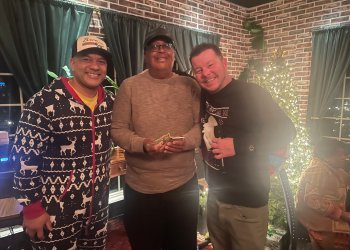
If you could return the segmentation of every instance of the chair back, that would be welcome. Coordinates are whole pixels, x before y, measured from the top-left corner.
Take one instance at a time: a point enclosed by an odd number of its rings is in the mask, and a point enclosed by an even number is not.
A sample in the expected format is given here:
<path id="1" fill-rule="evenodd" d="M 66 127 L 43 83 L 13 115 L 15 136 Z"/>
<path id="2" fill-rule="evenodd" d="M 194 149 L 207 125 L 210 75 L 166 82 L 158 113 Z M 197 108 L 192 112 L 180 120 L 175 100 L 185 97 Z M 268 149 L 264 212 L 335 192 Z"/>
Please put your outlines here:
<path id="1" fill-rule="evenodd" d="M 289 250 L 295 250 L 298 242 L 302 241 L 303 242 L 310 242 L 307 230 L 297 219 L 295 215 L 295 209 L 294 196 L 290 186 L 290 183 L 285 169 L 281 167 L 278 172 L 279 179 L 282 187 L 287 213 L 287 220 L 289 232 Z"/>

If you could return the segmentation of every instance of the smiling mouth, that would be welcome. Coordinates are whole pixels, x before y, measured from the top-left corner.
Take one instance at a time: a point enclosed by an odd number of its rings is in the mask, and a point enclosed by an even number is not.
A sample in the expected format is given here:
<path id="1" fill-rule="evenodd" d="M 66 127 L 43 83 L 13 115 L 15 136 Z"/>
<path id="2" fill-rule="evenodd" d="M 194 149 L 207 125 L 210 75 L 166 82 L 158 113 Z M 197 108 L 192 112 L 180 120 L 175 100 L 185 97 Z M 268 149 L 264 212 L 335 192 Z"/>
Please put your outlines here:
<path id="1" fill-rule="evenodd" d="M 202 82 L 206 83 L 209 83 L 214 80 L 215 80 L 215 78 L 209 78 L 211 79 L 206 79 Z"/>
<path id="2" fill-rule="evenodd" d="M 96 78 L 100 76 L 100 74 L 94 73 L 87 73 L 88 76 L 92 78 Z"/>

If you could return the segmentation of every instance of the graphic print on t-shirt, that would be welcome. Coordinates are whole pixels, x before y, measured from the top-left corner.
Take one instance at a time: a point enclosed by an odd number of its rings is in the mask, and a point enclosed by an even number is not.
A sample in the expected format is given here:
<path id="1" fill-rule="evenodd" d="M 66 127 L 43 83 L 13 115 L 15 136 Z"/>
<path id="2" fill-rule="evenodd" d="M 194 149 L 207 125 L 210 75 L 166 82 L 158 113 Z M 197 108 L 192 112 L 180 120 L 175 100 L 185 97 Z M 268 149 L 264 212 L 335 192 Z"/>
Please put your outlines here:
<path id="1" fill-rule="evenodd" d="M 204 118 L 203 116 L 201 121 L 203 126 L 202 132 L 204 141 L 206 146 L 206 150 L 203 150 L 204 158 L 205 163 L 210 167 L 216 170 L 221 170 L 223 167 L 223 160 L 214 159 L 214 155 L 211 151 L 211 143 L 213 138 L 218 138 L 223 137 L 223 133 L 222 128 L 224 121 L 227 117 L 228 119 L 229 107 L 224 107 L 216 108 L 211 105 L 208 101 L 206 101 Z"/>

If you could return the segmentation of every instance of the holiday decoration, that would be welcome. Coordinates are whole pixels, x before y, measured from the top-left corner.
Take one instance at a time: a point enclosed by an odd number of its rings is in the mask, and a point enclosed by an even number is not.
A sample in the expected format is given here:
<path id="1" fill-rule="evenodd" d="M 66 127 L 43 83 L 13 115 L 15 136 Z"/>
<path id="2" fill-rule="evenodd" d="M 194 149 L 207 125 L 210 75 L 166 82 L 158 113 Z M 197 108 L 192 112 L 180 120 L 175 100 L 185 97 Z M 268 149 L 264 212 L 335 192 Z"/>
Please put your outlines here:
<path id="1" fill-rule="evenodd" d="M 273 98 L 290 118 L 293 122 L 296 128 L 297 134 L 295 138 L 290 145 L 289 152 L 289 156 L 287 160 L 283 165 L 286 169 L 292 189 L 295 193 L 297 188 L 302 170 L 307 166 L 311 158 L 311 148 L 308 133 L 302 120 L 298 106 L 298 98 L 292 78 L 290 67 L 284 57 L 286 52 L 281 49 L 277 49 L 274 53 L 269 63 L 265 65 L 262 72 L 256 71 L 255 82 L 269 91 Z M 270 222 L 273 224 L 286 224 L 280 219 L 286 217 L 285 213 L 283 196 L 281 192 L 277 177 L 273 175 L 271 182 L 270 209 Z"/>

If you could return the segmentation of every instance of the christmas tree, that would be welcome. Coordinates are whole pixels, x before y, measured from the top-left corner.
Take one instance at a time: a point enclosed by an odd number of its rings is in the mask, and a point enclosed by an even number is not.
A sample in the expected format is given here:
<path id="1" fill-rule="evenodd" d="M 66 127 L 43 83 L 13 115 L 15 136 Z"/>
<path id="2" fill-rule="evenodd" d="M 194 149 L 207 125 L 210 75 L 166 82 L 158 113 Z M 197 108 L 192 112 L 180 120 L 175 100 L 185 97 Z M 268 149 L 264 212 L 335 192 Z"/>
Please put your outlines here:
<path id="1" fill-rule="evenodd" d="M 280 49 L 273 54 L 270 62 L 265 66 L 264 66 L 262 71 L 256 71 L 255 81 L 261 86 L 269 91 L 273 98 L 290 118 L 296 127 L 297 135 L 290 145 L 289 153 L 289 157 L 284 166 L 287 171 L 292 190 L 295 192 L 297 188 L 302 170 L 308 165 L 311 158 L 311 147 L 308 133 L 302 121 L 300 112 L 298 106 L 298 98 L 292 78 L 290 68 L 284 57 L 284 52 Z M 274 176 L 271 181 L 270 210 L 270 223 L 282 226 L 281 224 L 285 224 L 285 220 L 280 218 L 285 218 L 284 202 L 282 193 L 281 195 L 280 185 L 276 176 Z"/>

